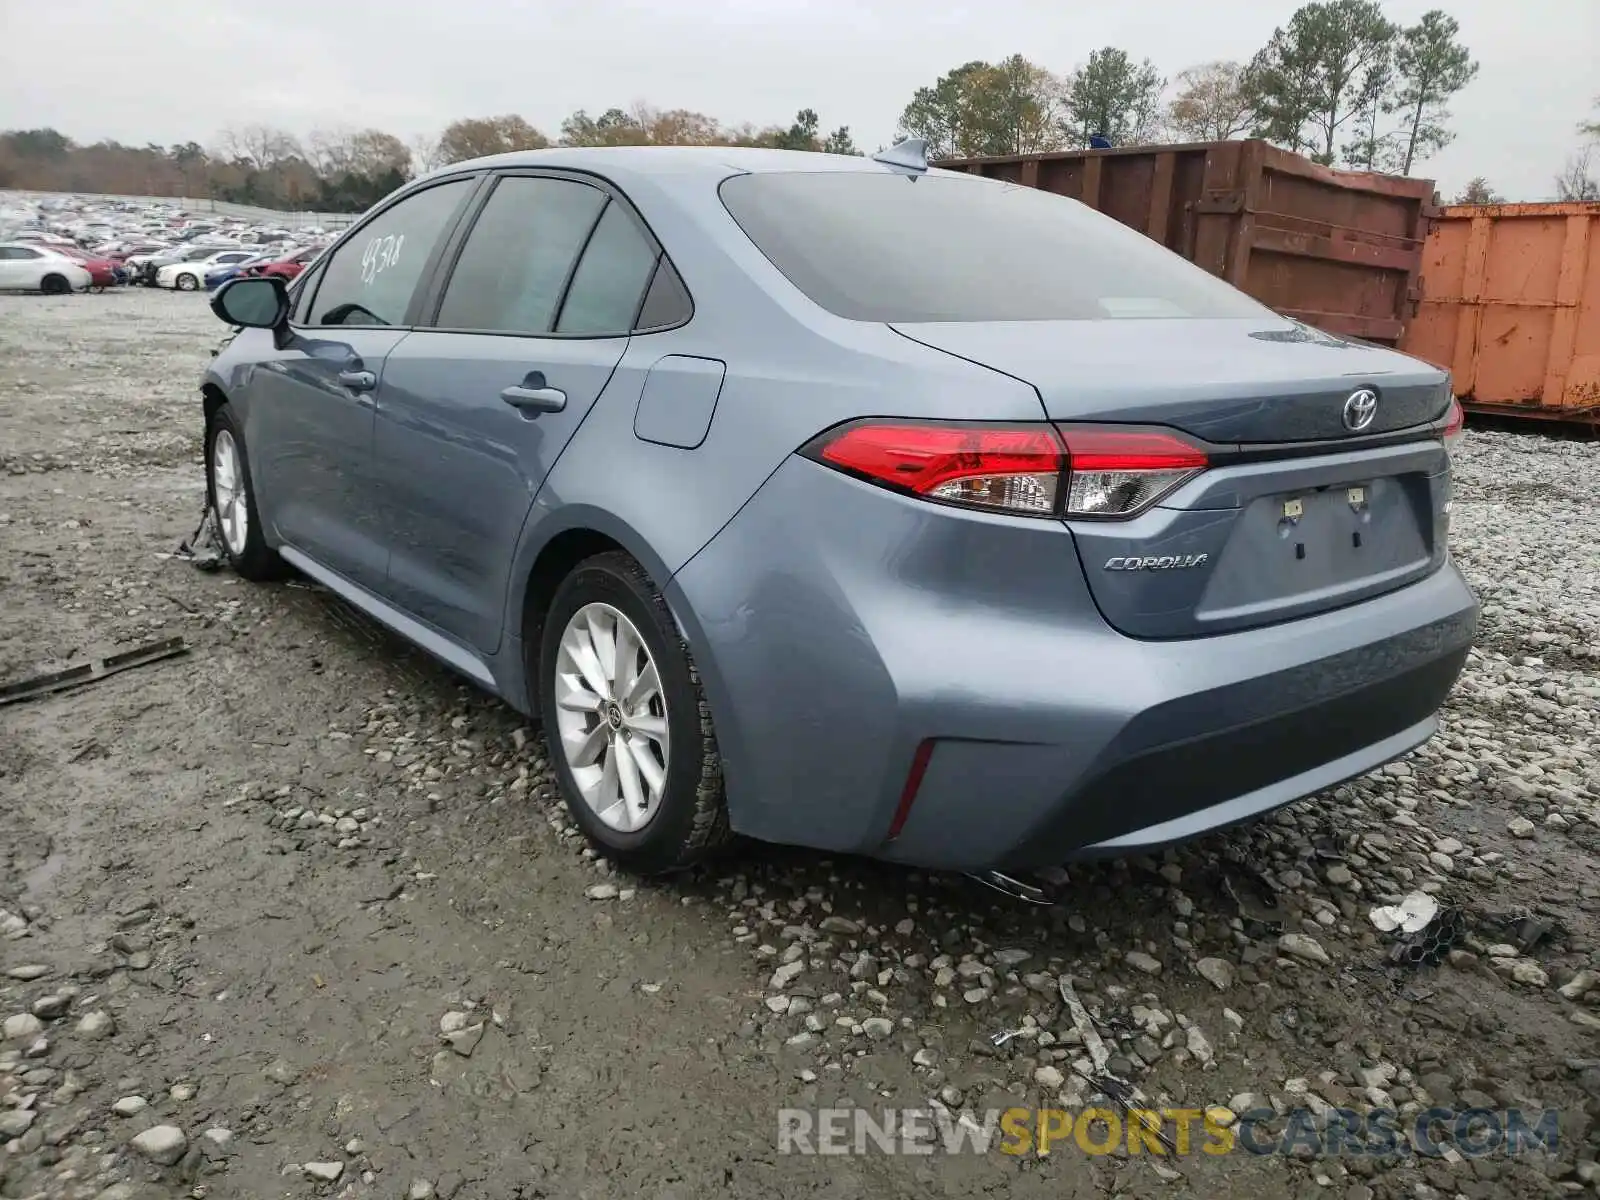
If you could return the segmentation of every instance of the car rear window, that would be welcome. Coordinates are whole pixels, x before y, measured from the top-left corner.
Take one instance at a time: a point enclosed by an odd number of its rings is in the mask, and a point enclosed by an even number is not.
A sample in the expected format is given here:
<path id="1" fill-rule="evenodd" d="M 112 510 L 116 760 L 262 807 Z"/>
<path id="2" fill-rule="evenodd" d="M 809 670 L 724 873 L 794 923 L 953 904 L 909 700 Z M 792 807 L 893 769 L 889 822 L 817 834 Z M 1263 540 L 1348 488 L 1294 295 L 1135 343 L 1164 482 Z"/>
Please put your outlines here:
<path id="1" fill-rule="evenodd" d="M 747 236 L 797 288 L 826 310 L 849 319 L 878 322 L 949 322 L 1166 318 L 1254 318 L 1267 312 L 1257 302 L 1137 232 L 1077 202 L 1029 187 L 954 175 L 911 176 L 887 172 L 758 172 L 728 178 L 719 188 L 724 205 Z"/>

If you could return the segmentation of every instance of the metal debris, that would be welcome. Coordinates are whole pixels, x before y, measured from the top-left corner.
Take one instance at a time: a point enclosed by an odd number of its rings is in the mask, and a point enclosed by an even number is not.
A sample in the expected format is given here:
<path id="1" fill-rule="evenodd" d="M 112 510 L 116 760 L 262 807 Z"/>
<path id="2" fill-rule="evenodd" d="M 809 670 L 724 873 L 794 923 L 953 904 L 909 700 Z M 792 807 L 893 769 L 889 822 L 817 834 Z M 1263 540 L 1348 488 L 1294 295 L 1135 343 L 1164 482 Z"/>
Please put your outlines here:
<path id="1" fill-rule="evenodd" d="M 209 572 L 217 571 L 226 561 L 225 551 L 216 519 L 215 510 L 208 500 L 204 508 L 200 523 L 193 534 L 180 544 L 172 557 L 187 561 L 197 569 Z"/>
<path id="2" fill-rule="evenodd" d="M 1076 995 L 1067 976 L 1061 976 L 1058 981 L 1060 996 L 1088 1052 L 1098 1074 L 1107 1075 L 1110 1054 L 1085 1007 Z"/>
<path id="3" fill-rule="evenodd" d="M 1391 947 L 1389 954 L 1390 961 L 1397 964 L 1414 967 L 1437 964 L 1466 935 L 1467 923 L 1463 910 L 1455 906 L 1448 906 L 1440 909 L 1435 917 L 1423 928 L 1407 935 Z"/>
<path id="4" fill-rule="evenodd" d="M 189 648 L 181 636 L 175 636 L 28 679 L 0 685 L 0 706 L 38 698 L 99 681 L 122 671 L 186 653 Z"/>

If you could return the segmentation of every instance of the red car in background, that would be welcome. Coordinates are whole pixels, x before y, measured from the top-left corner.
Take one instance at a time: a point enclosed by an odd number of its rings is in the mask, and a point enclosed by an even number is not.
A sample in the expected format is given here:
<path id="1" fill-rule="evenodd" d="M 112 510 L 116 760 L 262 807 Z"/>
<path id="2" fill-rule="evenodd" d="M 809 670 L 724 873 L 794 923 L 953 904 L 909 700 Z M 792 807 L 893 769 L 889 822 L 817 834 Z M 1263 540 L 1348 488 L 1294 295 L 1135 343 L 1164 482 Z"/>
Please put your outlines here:
<path id="1" fill-rule="evenodd" d="M 93 256 L 78 248 L 61 246 L 52 246 L 53 250 L 76 261 L 91 274 L 91 288 L 102 290 L 118 284 L 117 265 L 112 260 Z"/>
<path id="2" fill-rule="evenodd" d="M 313 247 L 295 251 L 281 258 L 264 263 L 253 265 L 242 270 L 240 275 L 263 276 L 277 276 L 283 278 L 286 282 L 294 278 L 322 252 L 322 247 Z"/>

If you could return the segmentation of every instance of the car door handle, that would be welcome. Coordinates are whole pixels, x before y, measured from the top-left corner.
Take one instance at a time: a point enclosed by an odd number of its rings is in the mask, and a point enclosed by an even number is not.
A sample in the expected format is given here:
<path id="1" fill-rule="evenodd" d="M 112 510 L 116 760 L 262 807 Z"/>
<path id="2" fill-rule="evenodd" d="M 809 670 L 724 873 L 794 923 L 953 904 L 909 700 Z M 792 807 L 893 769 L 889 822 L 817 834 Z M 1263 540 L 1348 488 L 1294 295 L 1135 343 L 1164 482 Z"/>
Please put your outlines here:
<path id="1" fill-rule="evenodd" d="M 500 395 L 503 401 L 521 412 L 529 420 L 543 412 L 558 412 L 563 410 L 567 401 L 566 393 L 556 388 L 514 386 L 503 389 Z"/>
<path id="2" fill-rule="evenodd" d="M 366 391 L 374 389 L 377 384 L 377 377 L 374 372 L 367 370 L 345 370 L 338 373 L 338 380 L 344 386 L 353 390 Z"/>

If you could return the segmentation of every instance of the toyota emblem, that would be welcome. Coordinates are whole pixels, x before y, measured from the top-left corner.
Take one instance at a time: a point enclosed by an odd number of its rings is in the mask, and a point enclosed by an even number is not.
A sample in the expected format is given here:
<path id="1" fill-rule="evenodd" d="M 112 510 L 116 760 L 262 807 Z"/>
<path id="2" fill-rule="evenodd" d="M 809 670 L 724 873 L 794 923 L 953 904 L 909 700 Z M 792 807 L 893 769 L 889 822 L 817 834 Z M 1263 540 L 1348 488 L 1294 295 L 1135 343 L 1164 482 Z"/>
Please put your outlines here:
<path id="1" fill-rule="evenodd" d="M 1342 417 L 1344 427 L 1352 433 L 1364 431 L 1373 422 L 1379 399 L 1377 392 L 1370 388 L 1361 388 L 1350 394 L 1344 403 Z"/>

